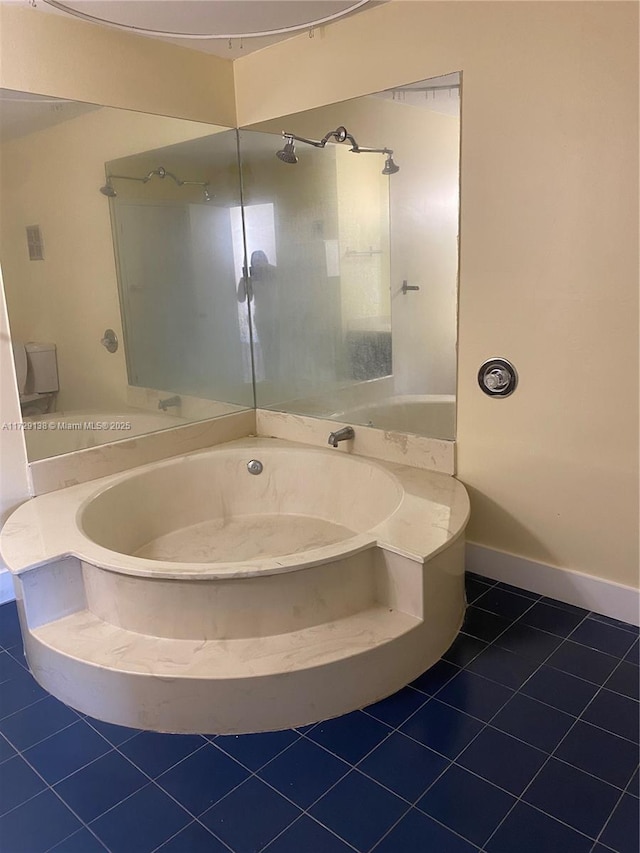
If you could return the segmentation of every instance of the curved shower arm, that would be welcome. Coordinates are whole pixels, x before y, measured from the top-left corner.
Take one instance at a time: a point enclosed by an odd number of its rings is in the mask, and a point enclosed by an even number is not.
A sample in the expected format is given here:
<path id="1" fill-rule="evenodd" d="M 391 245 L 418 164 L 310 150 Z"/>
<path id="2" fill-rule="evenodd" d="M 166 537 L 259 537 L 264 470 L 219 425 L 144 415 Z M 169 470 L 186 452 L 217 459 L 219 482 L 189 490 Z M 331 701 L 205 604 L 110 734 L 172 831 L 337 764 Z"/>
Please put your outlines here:
<path id="1" fill-rule="evenodd" d="M 108 182 L 114 179 L 122 179 L 136 181 L 144 183 L 148 181 L 149 177 L 141 177 L 129 176 L 113 174 L 110 174 L 106 176 Z"/>
<path id="2" fill-rule="evenodd" d="M 162 179 L 169 177 L 174 181 L 177 186 L 181 187 L 190 185 L 203 187 L 205 201 L 210 201 L 213 197 L 209 192 L 210 181 L 197 181 L 183 180 L 179 178 L 173 173 L 168 171 L 160 165 L 159 167 L 148 172 L 147 176 L 141 177 L 120 175 L 112 174 L 107 176 L 107 183 L 101 190 L 102 192 L 106 188 L 111 188 L 111 183 L 112 179 L 121 179 L 137 181 L 145 184 L 156 176 Z"/>
<path id="3" fill-rule="evenodd" d="M 166 170 L 164 167 L 161 166 L 156 169 L 150 171 L 144 179 L 143 178 L 144 182 L 148 182 L 151 178 L 155 176 L 159 177 L 163 179 L 167 177 L 171 178 L 178 186 L 183 186 L 185 182 L 180 179 L 174 174 Z"/>
<path id="4" fill-rule="evenodd" d="M 282 135 L 288 142 L 296 141 L 311 145 L 320 148 L 324 148 L 331 134 L 330 134 L 322 140 L 318 141 L 311 140 L 288 132 L 283 131 Z"/>
<path id="5" fill-rule="evenodd" d="M 347 141 L 351 142 L 352 146 L 357 147 L 357 143 L 353 136 L 342 125 L 337 128 L 329 132 L 320 140 L 311 140 L 286 131 L 282 131 L 282 136 L 286 139 L 292 141 L 294 140 L 300 142 L 311 145 L 318 148 L 324 148 L 332 137 L 336 142 L 341 143 Z"/>
<path id="6" fill-rule="evenodd" d="M 393 155 L 393 150 L 386 147 L 380 148 L 375 148 L 361 147 L 344 126 L 341 126 L 329 132 L 320 140 L 311 140 L 286 131 L 282 131 L 283 138 L 290 141 L 296 141 L 311 145 L 323 149 L 332 137 L 337 143 L 349 142 L 351 145 L 350 151 L 354 153 L 380 153 L 392 157 Z"/>
<path id="7" fill-rule="evenodd" d="M 376 148 L 360 147 L 354 137 L 348 132 L 344 126 L 340 126 L 325 135 L 321 140 L 311 140 L 283 130 L 282 135 L 285 140 L 285 147 L 276 153 L 277 158 L 286 163 L 293 164 L 299 162 L 295 150 L 294 141 L 301 142 L 319 148 L 324 148 L 332 137 L 337 143 L 349 142 L 351 146 L 350 153 L 377 153 L 385 155 L 387 159 L 381 174 L 386 175 L 394 174 L 400 170 L 393 160 L 393 150 L 386 147 Z"/>
<path id="8" fill-rule="evenodd" d="M 393 150 L 386 148 L 372 148 L 360 147 L 358 146 L 350 149 L 354 153 L 379 153 L 391 156 L 393 155 Z"/>

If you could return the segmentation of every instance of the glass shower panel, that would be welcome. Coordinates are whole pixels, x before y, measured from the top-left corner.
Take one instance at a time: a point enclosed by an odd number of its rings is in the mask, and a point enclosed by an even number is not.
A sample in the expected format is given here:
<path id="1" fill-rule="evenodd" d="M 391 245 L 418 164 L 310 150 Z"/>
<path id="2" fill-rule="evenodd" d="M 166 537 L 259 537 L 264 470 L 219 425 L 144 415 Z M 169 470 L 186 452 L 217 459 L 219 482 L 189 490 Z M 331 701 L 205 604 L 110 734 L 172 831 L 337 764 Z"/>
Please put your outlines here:
<path id="1" fill-rule="evenodd" d="M 240 202 L 236 131 L 229 131 L 107 163 L 108 174 L 137 178 L 162 169 L 166 176 L 154 174 L 150 180 L 115 180 L 117 196 L 110 199 L 130 385 L 204 399 L 249 406 L 253 404 L 252 375 L 243 364 L 241 317 L 238 312 L 237 285 L 238 279 L 234 251 L 234 224 Z"/>
<path id="2" fill-rule="evenodd" d="M 283 144 L 279 135 L 241 130 L 240 136 L 246 244 L 249 267 L 239 284 L 238 301 L 249 303 L 252 317 L 257 407 L 281 408 L 286 402 L 288 411 L 308 411 L 310 406 L 327 415 L 337 407 L 336 392 L 347 385 L 391 373 L 388 220 L 388 180 L 380 174 L 378 159 L 350 156 L 348 151 L 332 144 L 321 150 L 307 145 L 299 149 L 297 164 L 286 164 L 274 156 Z"/>

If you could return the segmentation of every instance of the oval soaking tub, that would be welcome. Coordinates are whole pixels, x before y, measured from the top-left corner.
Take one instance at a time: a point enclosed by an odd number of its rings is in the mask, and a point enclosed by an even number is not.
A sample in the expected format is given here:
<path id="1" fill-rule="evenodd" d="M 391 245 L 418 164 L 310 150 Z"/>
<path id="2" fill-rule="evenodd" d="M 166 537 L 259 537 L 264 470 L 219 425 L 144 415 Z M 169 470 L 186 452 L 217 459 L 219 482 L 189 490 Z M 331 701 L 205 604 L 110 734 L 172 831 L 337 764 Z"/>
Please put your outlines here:
<path id="1" fill-rule="evenodd" d="M 355 710 L 395 692 L 437 661 L 456 636 L 464 614 L 463 534 L 470 508 L 464 487 L 448 475 L 352 456 L 346 451 L 315 448 L 275 439 L 247 438 L 34 498 L 11 515 L 0 536 L 1 555 L 14 575 L 26 655 L 35 677 L 51 693 L 82 712 L 116 724 L 161 731 L 235 733 L 289 728 Z M 256 459 L 263 465 L 260 474 L 251 474 L 247 464 Z"/>
<path id="2" fill-rule="evenodd" d="M 102 547 L 121 554 L 153 560 L 159 564 L 151 571 L 164 572 L 162 563 L 179 564 L 186 574 L 193 574 L 185 564 L 220 564 L 221 572 L 228 565 L 288 557 L 348 540 L 375 527 L 396 510 L 403 496 L 399 481 L 387 471 L 356 458 L 344 458 L 343 454 L 318 453 L 305 448 L 262 447 L 258 458 L 264 470 L 255 476 L 249 473 L 246 453 L 221 449 L 165 462 L 121 479 L 84 503 L 78 514 L 78 526 L 87 538 Z"/>

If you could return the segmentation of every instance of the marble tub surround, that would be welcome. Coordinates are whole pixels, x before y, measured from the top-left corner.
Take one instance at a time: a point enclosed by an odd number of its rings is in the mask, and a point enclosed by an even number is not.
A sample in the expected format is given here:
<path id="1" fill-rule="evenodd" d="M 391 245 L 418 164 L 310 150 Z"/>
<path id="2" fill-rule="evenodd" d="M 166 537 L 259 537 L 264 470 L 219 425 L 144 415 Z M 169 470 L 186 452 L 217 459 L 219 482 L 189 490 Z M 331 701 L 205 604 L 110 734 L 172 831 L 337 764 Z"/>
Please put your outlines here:
<path id="1" fill-rule="evenodd" d="M 366 460 L 332 448 L 321 448 L 279 439 L 247 437 L 176 457 L 39 496 L 18 508 L 6 523 L 0 536 L 1 555 L 14 575 L 70 554 L 88 562 L 126 574 L 169 578 L 228 577 L 281 572 L 302 563 L 312 565 L 334 555 L 361 550 L 379 541 L 391 551 L 424 560 L 444 548 L 464 529 L 470 508 L 464 487 L 451 477 L 382 460 Z M 249 516 L 246 531 L 263 516 L 279 515 L 323 520 L 348 532 L 337 543 L 312 542 L 295 553 L 263 554 L 261 540 L 257 537 L 253 555 L 239 562 L 226 557 L 222 562 L 199 557 L 191 561 L 158 560 L 137 556 L 135 552 L 173 533 L 199 525 L 217 519 Z M 262 461 L 266 469 L 256 477 L 245 469 L 253 454 Z M 229 556 L 233 551 L 233 540 L 227 546 Z"/>
<path id="2" fill-rule="evenodd" d="M 188 423 L 186 419 L 174 414 L 124 407 L 120 410 L 108 412 L 95 410 L 58 411 L 44 415 L 30 416 L 24 419 L 26 425 L 25 436 L 29 461 L 34 462 L 122 440 L 128 440 L 160 430 L 182 426 Z"/>
<path id="3" fill-rule="evenodd" d="M 41 496 L 20 507 L 5 525 L 0 541 L 3 557 L 14 574 L 28 659 L 36 678 L 54 695 L 81 711 L 115 723 L 167 731 L 248 732 L 300 725 L 343 713 L 395 692 L 435 662 L 454 639 L 463 618 L 463 533 L 470 510 L 465 489 L 451 477 L 393 463 L 369 460 L 281 440 L 253 437 Z M 203 533 L 188 562 L 180 560 L 184 530 Z M 289 522 L 265 540 L 259 521 L 262 516 L 282 516 Z M 245 464 L 253 457 L 263 461 L 263 474 L 249 475 Z M 222 517 L 231 523 L 206 527 Z M 239 533 L 243 518 L 247 523 L 243 540 Z M 234 561 L 238 544 L 245 550 Z"/>
<path id="4" fill-rule="evenodd" d="M 340 444 L 333 452 L 346 453 L 447 474 L 455 474 L 455 441 L 436 439 L 398 431 L 384 430 L 362 426 L 354 426 L 355 439 Z M 267 436 L 300 442 L 320 447 L 326 447 L 329 434 L 342 425 L 335 420 L 304 416 L 262 409 L 257 409 L 256 414 L 256 427 L 258 435 Z"/>
<path id="5" fill-rule="evenodd" d="M 153 462 L 219 444 L 255 432 L 255 412 L 250 409 L 212 419 L 160 431 L 34 462 L 29 465 L 33 495 L 41 495 L 81 483 L 87 482 Z"/>
<path id="6" fill-rule="evenodd" d="M 178 394 L 181 403 L 176 407 L 170 407 L 168 411 L 188 420 L 204 420 L 246 411 L 246 406 L 182 394 Z M 131 406 L 157 413 L 159 402 L 175 395 L 175 392 L 128 385 L 126 391 L 127 403 Z"/>
<path id="7" fill-rule="evenodd" d="M 32 492 L 36 496 L 132 469 L 138 466 L 188 453 L 250 435 L 280 438 L 325 448 L 329 433 L 337 428 L 337 421 L 264 410 L 244 410 L 181 426 L 32 462 L 29 466 Z M 428 438 L 417 435 L 357 426 L 355 440 L 341 444 L 335 451 L 450 474 L 455 474 L 455 442 Z M 137 389 L 143 398 L 145 389 Z"/>

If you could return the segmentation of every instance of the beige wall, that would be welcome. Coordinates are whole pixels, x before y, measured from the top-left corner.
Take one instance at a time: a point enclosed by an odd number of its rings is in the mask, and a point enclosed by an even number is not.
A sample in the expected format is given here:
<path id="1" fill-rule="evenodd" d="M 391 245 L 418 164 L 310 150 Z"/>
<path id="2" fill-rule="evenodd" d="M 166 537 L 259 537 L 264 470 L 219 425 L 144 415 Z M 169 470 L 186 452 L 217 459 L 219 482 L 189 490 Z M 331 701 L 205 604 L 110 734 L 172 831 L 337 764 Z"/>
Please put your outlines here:
<path id="1" fill-rule="evenodd" d="M 104 182 L 106 161 L 219 132 L 216 126 L 109 108 L 93 111 L 47 129 L 5 143 L 0 150 L 0 244 L 6 294 L 13 338 L 20 341 L 53 341 L 57 347 L 60 388 L 57 410 L 81 410 L 116 411 L 125 404 L 127 383 L 124 346 L 112 355 L 99 343 L 106 328 L 112 328 L 123 342 L 108 199 L 97 191 Z M 25 233 L 27 224 L 41 226 L 46 259 L 36 262 L 29 261 Z M 173 187 L 156 182 L 163 192 Z M 118 188 L 124 193 L 128 187 L 123 181 Z"/>
<path id="2" fill-rule="evenodd" d="M 3 3 L 0 7 L 0 87 L 104 105 L 232 126 L 236 124 L 232 62 L 215 56 L 57 15 L 49 14 L 20 5 Z"/>
<path id="3" fill-rule="evenodd" d="M 469 486 L 474 504 L 468 538 L 486 546 L 631 585 L 638 585 L 638 360 L 637 337 L 638 305 L 638 5 L 630 2 L 392 2 L 322 29 L 313 40 L 302 36 L 244 57 L 234 64 L 239 124 L 248 124 L 453 71 L 463 70 L 458 462 L 459 477 Z M 509 399 L 493 400 L 479 392 L 475 376 L 482 361 L 497 354 L 512 359 L 520 373 L 520 389 Z"/>

